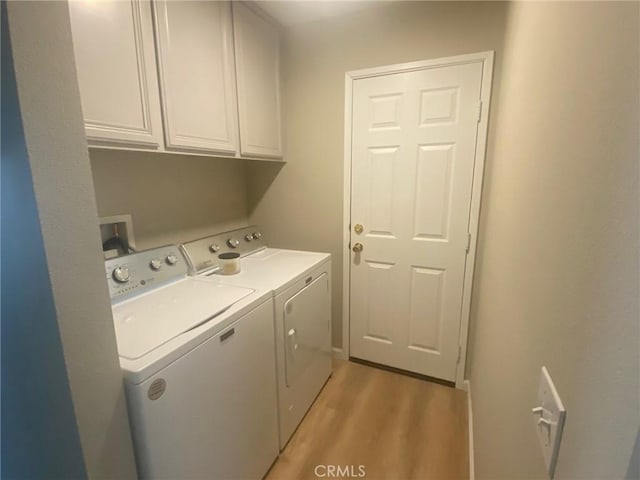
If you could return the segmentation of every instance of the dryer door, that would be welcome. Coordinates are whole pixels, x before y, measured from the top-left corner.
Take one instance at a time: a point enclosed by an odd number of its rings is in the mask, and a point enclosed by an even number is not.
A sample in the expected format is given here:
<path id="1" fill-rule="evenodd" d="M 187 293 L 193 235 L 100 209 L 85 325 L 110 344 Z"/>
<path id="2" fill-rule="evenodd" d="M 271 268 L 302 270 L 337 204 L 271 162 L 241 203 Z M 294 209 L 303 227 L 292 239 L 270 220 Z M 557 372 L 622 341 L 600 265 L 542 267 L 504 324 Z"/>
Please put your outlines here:
<path id="1" fill-rule="evenodd" d="M 327 345 L 330 345 L 330 332 L 329 323 L 331 319 L 330 304 L 326 297 L 330 295 L 329 286 L 329 279 L 327 273 L 323 273 L 312 282 L 286 301 L 284 305 L 284 313 L 285 375 L 287 388 L 295 385 L 297 379 L 303 375 L 314 362 L 325 357 Z"/>

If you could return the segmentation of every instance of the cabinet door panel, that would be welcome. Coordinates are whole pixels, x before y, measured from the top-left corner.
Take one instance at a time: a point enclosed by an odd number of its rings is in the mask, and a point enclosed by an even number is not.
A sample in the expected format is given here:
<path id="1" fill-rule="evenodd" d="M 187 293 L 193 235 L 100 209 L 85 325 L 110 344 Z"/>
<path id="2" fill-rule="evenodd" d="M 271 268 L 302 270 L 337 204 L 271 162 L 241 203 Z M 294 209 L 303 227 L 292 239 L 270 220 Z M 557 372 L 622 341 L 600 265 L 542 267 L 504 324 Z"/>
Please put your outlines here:
<path id="1" fill-rule="evenodd" d="M 77 71 L 87 137 L 92 144 L 132 145 L 147 148 L 157 148 L 162 142 L 161 123 L 150 3 L 145 1 L 74 1 L 69 4 Z"/>
<path id="2" fill-rule="evenodd" d="M 179 1 L 159 1 L 154 3 L 157 48 L 159 63 L 161 92 L 167 148 L 233 153 L 237 151 L 237 117 L 231 14 L 229 2 Z"/>
<path id="3" fill-rule="evenodd" d="M 235 49 L 237 74 L 241 154 L 249 156 L 282 158 L 280 95 L 279 35 L 274 27 L 241 3 L 233 3 Z"/>

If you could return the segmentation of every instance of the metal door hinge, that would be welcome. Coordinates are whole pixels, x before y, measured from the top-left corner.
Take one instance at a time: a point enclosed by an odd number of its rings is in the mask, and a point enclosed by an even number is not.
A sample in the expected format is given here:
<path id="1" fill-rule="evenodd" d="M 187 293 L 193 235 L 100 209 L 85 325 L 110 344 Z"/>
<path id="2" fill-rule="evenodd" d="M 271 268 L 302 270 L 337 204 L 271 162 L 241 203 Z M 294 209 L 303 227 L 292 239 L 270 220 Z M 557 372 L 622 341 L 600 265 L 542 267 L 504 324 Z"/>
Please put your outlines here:
<path id="1" fill-rule="evenodd" d="M 481 120 L 483 103 L 481 99 L 478 104 L 478 111 L 477 122 L 479 123 Z"/>
<path id="2" fill-rule="evenodd" d="M 472 234 L 468 233 L 467 240 L 466 248 L 465 250 L 467 254 L 468 254 L 470 250 L 471 239 L 471 235 Z"/>

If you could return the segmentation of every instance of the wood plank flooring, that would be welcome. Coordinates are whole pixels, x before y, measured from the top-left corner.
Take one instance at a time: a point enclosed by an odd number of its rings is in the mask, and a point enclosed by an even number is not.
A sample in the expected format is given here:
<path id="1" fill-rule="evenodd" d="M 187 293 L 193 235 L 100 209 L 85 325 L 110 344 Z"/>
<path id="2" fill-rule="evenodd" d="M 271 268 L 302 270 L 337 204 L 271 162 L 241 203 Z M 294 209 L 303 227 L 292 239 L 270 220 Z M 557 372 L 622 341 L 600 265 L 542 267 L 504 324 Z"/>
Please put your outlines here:
<path id="1" fill-rule="evenodd" d="M 364 465 L 365 479 L 397 480 L 469 479 L 467 409 L 465 392 L 419 379 L 347 361 L 335 361 L 334 373 L 284 450 L 267 475 L 265 480 L 302 480 L 324 478 L 359 478 L 359 466 Z M 353 466 L 353 470 L 344 475 L 330 477 L 323 466 L 314 472 L 317 465 Z"/>

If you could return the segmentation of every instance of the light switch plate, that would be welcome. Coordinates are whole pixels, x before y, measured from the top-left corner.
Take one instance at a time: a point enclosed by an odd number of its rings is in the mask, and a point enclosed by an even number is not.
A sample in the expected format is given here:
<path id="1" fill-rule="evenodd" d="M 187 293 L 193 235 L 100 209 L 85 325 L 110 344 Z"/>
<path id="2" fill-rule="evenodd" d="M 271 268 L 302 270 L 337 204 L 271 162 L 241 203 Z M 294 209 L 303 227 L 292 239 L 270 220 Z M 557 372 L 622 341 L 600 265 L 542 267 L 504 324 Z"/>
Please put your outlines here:
<path id="1" fill-rule="evenodd" d="M 541 374 L 538 392 L 538 406 L 533 409 L 534 424 L 541 447 L 549 478 L 553 478 L 557 461 L 565 419 L 566 411 L 564 407 L 547 369 L 543 366 L 541 370 Z"/>

